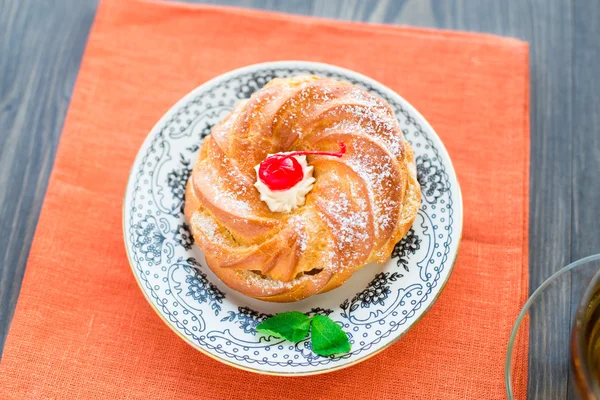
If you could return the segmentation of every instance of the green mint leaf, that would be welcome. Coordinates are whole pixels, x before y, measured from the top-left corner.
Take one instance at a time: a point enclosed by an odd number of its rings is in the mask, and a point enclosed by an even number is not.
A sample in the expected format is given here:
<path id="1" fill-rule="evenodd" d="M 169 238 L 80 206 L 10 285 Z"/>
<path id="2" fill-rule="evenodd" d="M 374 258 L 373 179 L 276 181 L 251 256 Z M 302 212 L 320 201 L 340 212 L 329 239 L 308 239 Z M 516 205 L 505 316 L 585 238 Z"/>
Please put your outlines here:
<path id="1" fill-rule="evenodd" d="M 281 313 L 267 319 L 257 326 L 256 330 L 261 333 L 287 339 L 288 340 L 296 343 L 306 338 L 309 330 L 311 318 L 300 312 L 293 311 L 289 312 Z"/>
<path id="2" fill-rule="evenodd" d="M 319 355 L 326 356 L 342 353 L 346 353 L 350 351 L 351 347 L 346 334 L 340 327 L 340 326 L 328 317 L 316 313 L 312 320 L 311 341 L 312 339 L 312 350 Z"/>

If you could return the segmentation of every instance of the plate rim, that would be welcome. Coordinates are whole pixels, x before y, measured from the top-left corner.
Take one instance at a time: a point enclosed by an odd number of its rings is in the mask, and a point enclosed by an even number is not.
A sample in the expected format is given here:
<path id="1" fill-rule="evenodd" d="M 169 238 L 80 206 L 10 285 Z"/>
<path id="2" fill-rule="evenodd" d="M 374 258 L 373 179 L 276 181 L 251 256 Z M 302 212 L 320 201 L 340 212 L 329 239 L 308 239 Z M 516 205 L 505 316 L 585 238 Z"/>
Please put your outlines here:
<path id="1" fill-rule="evenodd" d="M 123 244 L 125 248 L 128 263 L 135 280 L 146 301 L 163 322 L 178 336 L 193 348 L 215 360 L 240 370 L 264 375 L 288 377 L 318 375 L 347 368 L 362 362 L 380 353 L 395 344 L 417 325 L 436 303 L 451 277 L 459 252 L 462 239 L 464 217 L 463 208 L 462 190 L 451 158 L 442 140 L 426 118 L 409 102 L 398 93 L 382 83 L 361 73 L 332 64 L 302 60 L 277 60 L 246 65 L 216 76 L 194 88 L 174 103 L 168 109 L 149 131 L 144 140 L 139 147 L 130 169 L 123 198 L 122 217 Z M 429 131 L 435 135 L 439 141 L 440 149 L 445 153 L 448 164 L 452 171 L 456 185 L 457 203 L 460 216 L 457 220 L 458 237 L 456 241 L 456 248 L 454 256 L 450 264 L 447 276 L 427 306 L 410 326 L 396 336 L 388 343 L 378 349 L 345 363 L 309 371 L 277 371 L 266 369 L 254 368 L 222 358 L 200 347 L 193 341 L 174 327 L 158 309 L 142 285 L 136 274 L 127 240 L 126 221 L 126 208 L 128 196 L 134 170 L 141 149 L 145 147 L 151 139 L 151 134 L 161 127 L 172 115 L 176 106 L 187 102 L 198 93 L 211 87 L 217 83 L 244 72 L 259 70 L 266 67 L 271 68 L 321 68 L 338 71 L 349 76 L 354 76 L 376 87 L 379 86 L 392 93 L 403 101 L 403 105 L 411 112 L 424 121 Z"/>

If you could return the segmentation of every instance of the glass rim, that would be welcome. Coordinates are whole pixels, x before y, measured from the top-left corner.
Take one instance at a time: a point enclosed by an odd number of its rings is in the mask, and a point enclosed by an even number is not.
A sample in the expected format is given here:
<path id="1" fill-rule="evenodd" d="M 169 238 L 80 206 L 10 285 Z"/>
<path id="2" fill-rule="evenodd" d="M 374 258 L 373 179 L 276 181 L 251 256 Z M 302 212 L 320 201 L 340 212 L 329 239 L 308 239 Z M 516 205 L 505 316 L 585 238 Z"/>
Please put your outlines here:
<path id="1" fill-rule="evenodd" d="M 596 261 L 600 261 L 600 254 L 594 254 L 575 261 L 562 268 L 553 274 L 548 278 L 533 292 L 524 305 L 519 314 L 514 324 L 510 335 L 506 353 L 505 366 L 505 372 L 504 370 L 506 393 L 508 399 L 514 399 L 512 384 L 512 373 L 511 369 L 512 363 L 512 356 L 517 335 L 522 322 L 535 300 L 542 294 L 544 290 L 558 278 L 570 271 L 582 265 Z M 584 299 L 588 295 L 590 295 L 588 286 L 584 295 Z M 593 282 L 597 277 L 600 281 L 600 272 L 595 275 Z M 577 316 L 581 308 L 581 302 L 578 307 Z"/>
<path id="2" fill-rule="evenodd" d="M 577 382 L 583 386 L 582 389 L 589 393 L 596 395 L 600 393 L 600 387 L 597 380 L 591 374 L 592 367 L 588 349 L 586 345 L 587 337 L 586 327 L 589 320 L 588 309 L 592 299 L 598 292 L 596 285 L 600 282 L 600 269 L 594 276 L 585 291 L 576 313 L 571 340 L 571 354 L 576 356 L 577 362 L 573 356 L 571 358 L 572 371 Z"/>

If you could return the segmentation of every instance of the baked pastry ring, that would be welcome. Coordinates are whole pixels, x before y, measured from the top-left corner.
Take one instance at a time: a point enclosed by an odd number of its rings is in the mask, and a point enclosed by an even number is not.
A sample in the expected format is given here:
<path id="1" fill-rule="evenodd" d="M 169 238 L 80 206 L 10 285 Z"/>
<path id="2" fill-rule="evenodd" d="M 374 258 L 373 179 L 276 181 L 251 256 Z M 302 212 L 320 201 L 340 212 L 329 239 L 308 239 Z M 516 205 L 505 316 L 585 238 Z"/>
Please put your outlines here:
<path id="1" fill-rule="evenodd" d="M 382 99 L 356 86 L 332 79 L 303 76 L 292 78 L 276 78 L 239 105 L 204 139 L 198 160 L 187 183 L 184 212 L 196 242 L 204 252 L 208 266 L 225 284 L 246 295 L 266 301 L 283 302 L 295 301 L 339 287 L 356 271 L 372 261 L 382 263 L 389 259 L 395 244 L 404 236 L 414 221 L 421 199 L 413 153 L 390 106 Z M 271 154 L 301 150 L 337 151 L 341 141 L 347 149 L 343 157 L 307 155 L 308 164 L 313 167 L 314 185 L 302 205 L 288 212 L 272 212 L 254 186 L 257 180 L 255 167 Z"/>

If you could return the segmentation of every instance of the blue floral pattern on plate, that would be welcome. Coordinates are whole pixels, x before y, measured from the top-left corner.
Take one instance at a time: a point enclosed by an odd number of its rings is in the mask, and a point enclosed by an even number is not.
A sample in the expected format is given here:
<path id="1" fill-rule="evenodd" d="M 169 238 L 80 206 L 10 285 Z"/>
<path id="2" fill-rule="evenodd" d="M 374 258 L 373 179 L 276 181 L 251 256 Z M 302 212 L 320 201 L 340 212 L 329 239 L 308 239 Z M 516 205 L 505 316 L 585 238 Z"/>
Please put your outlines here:
<path id="1" fill-rule="evenodd" d="M 302 62 L 275 62 L 246 67 L 226 74 L 197 88 L 177 103 L 155 126 L 142 146 L 132 169 L 124 204 L 124 228 L 126 248 L 134 274 L 147 299 L 169 326 L 194 347 L 232 365 L 257 372 L 276 374 L 311 374 L 334 370 L 353 364 L 386 347 L 404 334 L 427 310 L 438 296 L 449 276 L 456 256 L 462 228 L 462 205 L 458 183 L 448 155 L 437 135 L 421 115 L 406 101 L 386 87 L 357 73 L 325 64 Z M 330 292 L 290 304 L 274 304 L 251 299 L 224 286 L 206 265 L 201 251 L 195 244 L 182 212 L 186 183 L 203 139 L 240 99 L 247 98 L 273 78 L 299 75 L 312 74 L 348 81 L 382 97 L 392 106 L 416 155 L 417 175 L 423 194 L 422 204 L 412 228 L 393 250 L 392 259 L 383 265 L 369 265 L 359 271 L 343 286 Z M 353 348 L 350 353 L 337 356 L 323 357 L 312 352 L 309 339 L 296 344 L 256 333 L 255 327 L 269 315 L 290 310 L 328 315 L 346 331 Z"/>

